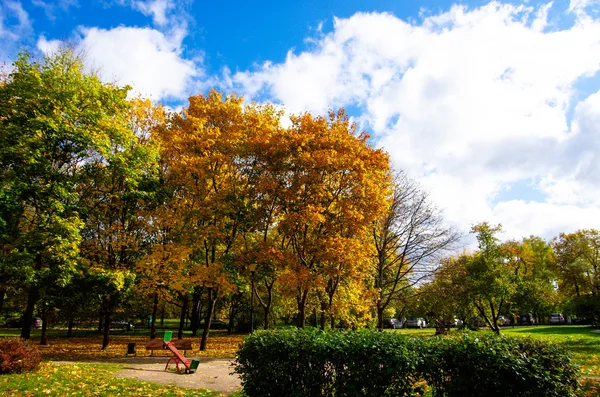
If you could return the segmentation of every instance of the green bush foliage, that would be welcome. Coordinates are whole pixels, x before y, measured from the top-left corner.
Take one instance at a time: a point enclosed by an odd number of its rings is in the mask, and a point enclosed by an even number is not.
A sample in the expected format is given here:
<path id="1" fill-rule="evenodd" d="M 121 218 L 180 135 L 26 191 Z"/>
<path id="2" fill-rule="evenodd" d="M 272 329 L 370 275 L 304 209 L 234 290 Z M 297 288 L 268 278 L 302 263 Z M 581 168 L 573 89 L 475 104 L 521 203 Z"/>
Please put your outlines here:
<path id="1" fill-rule="evenodd" d="M 421 374 L 432 388 L 434 396 L 464 397 L 489 396 L 557 396 L 569 397 L 578 395 L 578 370 L 568 354 L 561 347 L 537 340 L 500 336 L 489 334 L 464 333 L 455 336 L 431 338 L 423 341 L 425 358 Z"/>
<path id="2" fill-rule="evenodd" d="M 412 390 L 413 379 L 419 360 L 416 340 L 407 338 L 399 338 L 392 334 L 368 330 L 349 332 L 340 331 L 327 333 L 310 329 L 304 330 L 265 331 L 255 333 L 247 338 L 238 353 L 235 372 L 240 374 L 245 392 L 249 397 L 260 396 L 393 396 L 409 395 Z"/>
<path id="3" fill-rule="evenodd" d="M 395 333 L 369 330 L 325 332 L 309 329 L 258 332 L 246 338 L 237 355 L 235 370 L 241 378 L 245 393 L 248 397 L 269 396 L 331 396 L 340 397 L 369 396 L 420 396 L 428 387 L 434 396 L 562 396 L 569 397 L 578 396 L 577 368 L 567 353 L 557 346 L 534 340 L 483 334 L 464 333 L 448 337 L 416 338 L 399 335 Z"/>
<path id="4" fill-rule="evenodd" d="M 37 368 L 41 361 L 41 356 L 38 350 L 29 346 L 23 339 L 17 338 L 0 338 L 0 374 L 6 374 L 26 372 Z"/>

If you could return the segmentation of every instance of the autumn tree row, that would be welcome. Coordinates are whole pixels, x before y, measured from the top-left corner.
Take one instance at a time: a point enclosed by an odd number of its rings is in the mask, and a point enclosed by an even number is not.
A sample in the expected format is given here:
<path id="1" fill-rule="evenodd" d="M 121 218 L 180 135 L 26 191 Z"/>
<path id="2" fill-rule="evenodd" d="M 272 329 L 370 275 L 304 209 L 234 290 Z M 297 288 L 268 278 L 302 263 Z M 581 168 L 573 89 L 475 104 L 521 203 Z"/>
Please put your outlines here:
<path id="1" fill-rule="evenodd" d="M 392 178 L 387 154 L 370 146 L 367 134 L 358 132 L 342 110 L 323 117 L 306 114 L 292 116 L 288 127 L 282 126 L 282 113 L 270 105 L 248 104 L 235 95 L 225 96 L 215 91 L 190 97 L 189 106 L 179 113 L 170 113 L 146 100 L 128 97 L 128 88 L 104 83 L 95 75 L 86 73 L 81 60 L 65 50 L 38 61 L 23 53 L 0 82 L 0 314 L 6 298 L 23 297 L 23 316 L 26 320 L 38 312 L 46 319 L 48 312 L 59 309 L 68 314 L 70 325 L 75 317 L 94 308 L 100 318 L 104 347 L 108 345 L 111 319 L 134 301 L 150 301 L 153 320 L 162 301 L 176 301 L 182 308 L 180 332 L 190 307 L 193 333 L 204 317 L 201 348 L 205 350 L 211 321 L 218 303 L 235 313 L 236 304 L 251 294 L 263 310 L 264 326 L 269 328 L 274 305 L 281 313 L 293 313 L 298 327 L 304 326 L 309 310 L 320 318 L 320 326 L 335 325 L 336 319 L 359 325 L 375 314 L 381 327 L 385 311 L 424 276 L 457 239 L 457 233 L 443 225 L 441 217 L 418 186 L 401 174 Z M 30 324 L 25 320 L 21 336 L 30 338 Z M 41 340 L 44 344 L 48 320 L 44 321 Z"/>

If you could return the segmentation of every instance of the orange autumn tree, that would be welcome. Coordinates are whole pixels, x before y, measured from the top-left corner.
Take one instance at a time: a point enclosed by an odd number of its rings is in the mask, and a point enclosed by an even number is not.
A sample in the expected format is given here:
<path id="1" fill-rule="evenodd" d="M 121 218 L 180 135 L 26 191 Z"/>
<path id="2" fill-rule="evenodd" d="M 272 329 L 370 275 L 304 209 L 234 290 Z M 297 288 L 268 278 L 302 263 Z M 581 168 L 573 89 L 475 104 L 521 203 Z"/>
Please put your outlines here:
<path id="1" fill-rule="evenodd" d="M 291 254 L 288 249 L 290 239 L 276 227 L 281 221 L 285 204 L 285 193 L 288 183 L 288 170 L 290 161 L 288 131 L 281 127 L 280 120 L 281 114 L 270 105 L 265 106 L 247 108 L 245 114 L 248 133 L 243 157 L 246 162 L 244 171 L 249 181 L 247 201 L 251 210 L 249 222 L 242 235 L 243 242 L 237 261 L 241 272 L 246 278 L 257 303 L 263 309 L 263 322 L 265 330 L 269 328 L 271 311 L 275 298 L 277 283 L 290 262 Z"/>
<path id="2" fill-rule="evenodd" d="M 368 134 L 357 133 L 355 124 L 350 123 L 342 109 L 336 113 L 332 111 L 328 117 L 314 117 L 307 113 L 292 117 L 292 125 L 288 131 L 288 157 L 283 213 L 277 229 L 290 241 L 286 248 L 293 254 L 294 259 L 285 273 L 284 281 L 288 291 L 293 292 L 297 306 L 297 327 L 304 327 L 310 293 L 320 293 L 329 299 L 321 299 L 322 311 L 327 311 L 339 286 L 339 281 L 346 271 L 364 263 L 359 250 L 347 250 L 360 253 L 356 258 L 347 258 L 345 247 L 352 247 L 361 242 L 367 228 L 385 207 L 389 183 L 389 163 L 387 154 L 368 145 Z"/>
<path id="3" fill-rule="evenodd" d="M 341 237 L 328 239 L 329 244 L 325 249 L 321 266 L 321 274 L 316 285 L 318 287 L 316 293 L 318 298 L 320 314 L 320 325 L 323 330 L 328 322 L 333 329 L 336 318 L 349 325 L 364 325 L 370 317 L 371 308 L 369 304 L 370 292 L 369 285 L 366 281 L 370 277 L 369 245 L 364 239 L 354 235 L 353 237 Z"/>
<path id="4" fill-rule="evenodd" d="M 243 99 L 234 95 L 225 97 L 216 91 L 211 91 L 208 95 L 191 96 L 189 107 L 180 115 L 175 115 L 171 127 L 162 132 L 162 159 L 168 163 L 170 180 L 175 187 L 172 205 L 178 208 L 178 213 L 185 226 L 185 242 L 191 249 L 188 271 L 193 284 L 206 290 L 208 301 L 200 350 L 205 350 L 216 301 L 222 292 L 235 292 L 237 287 L 232 279 L 231 269 L 241 241 L 240 236 L 251 227 L 251 200 L 254 181 L 252 171 L 256 161 L 248 143 L 264 129 L 269 129 L 273 123 L 268 121 L 273 110 L 253 105 L 243 106 Z"/>
<path id="5" fill-rule="evenodd" d="M 185 232 L 185 219 L 180 216 L 178 205 L 173 205 L 176 192 L 176 184 L 172 183 L 169 165 L 164 149 L 158 164 L 157 176 L 152 187 L 153 199 L 142 215 L 146 223 L 146 232 L 145 241 L 148 248 L 145 256 L 137 263 L 135 268 L 137 275 L 137 291 L 150 297 L 152 301 L 151 339 L 156 337 L 156 322 L 159 300 L 164 300 L 170 297 L 182 297 L 184 302 L 187 293 L 190 288 L 189 275 L 187 264 L 191 250 L 184 240 Z M 137 107 L 136 124 L 140 134 L 147 134 L 161 146 L 174 116 L 167 114 L 161 106 L 153 106 L 149 100 L 140 101 Z M 180 324 L 179 337 L 182 337 L 182 328 Z"/>

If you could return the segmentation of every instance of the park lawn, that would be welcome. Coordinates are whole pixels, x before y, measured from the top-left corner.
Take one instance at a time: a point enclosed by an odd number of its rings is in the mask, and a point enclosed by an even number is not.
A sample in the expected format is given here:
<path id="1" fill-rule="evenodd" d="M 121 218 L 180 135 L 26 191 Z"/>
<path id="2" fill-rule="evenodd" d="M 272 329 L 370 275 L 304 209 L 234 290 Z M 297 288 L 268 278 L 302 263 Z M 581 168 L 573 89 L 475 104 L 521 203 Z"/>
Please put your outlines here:
<path id="1" fill-rule="evenodd" d="M 168 386 L 124 378 L 114 378 L 113 374 L 121 368 L 117 365 L 103 364 L 56 364 L 44 362 L 36 371 L 22 374 L 0 375 L 0 395 L 9 397 L 36 396 L 40 395 L 61 397 L 70 395 L 85 396 L 151 396 L 155 395 L 166 396 L 203 397 L 218 396 L 219 392 L 210 392 L 205 390 L 180 388 L 173 386 Z"/>
<path id="2" fill-rule="evenodd" d="M 600 376 L 600 333 L 591 332 L 596 329 L 588 326 L 559 325 L 561 326 L 537 326 L 510 328 L 505 328 L 501 329 L 502 334 L 506 335 L 523 336 L 545 340 L 562 345 L 573 354 L 574 361 L 581 366 L 581 374 L 584 376 Z"/>

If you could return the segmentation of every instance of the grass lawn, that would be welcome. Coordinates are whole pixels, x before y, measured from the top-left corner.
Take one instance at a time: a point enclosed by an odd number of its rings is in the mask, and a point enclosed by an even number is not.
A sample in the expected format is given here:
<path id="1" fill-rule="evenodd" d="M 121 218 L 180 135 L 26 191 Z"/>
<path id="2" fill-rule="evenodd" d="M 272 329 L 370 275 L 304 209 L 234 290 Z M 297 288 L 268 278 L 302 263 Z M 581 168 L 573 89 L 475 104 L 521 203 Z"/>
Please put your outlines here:
<path id="1" fill-rule="evenodd" d="M 37 371 L 29 373 L 13 375 L 0 375 L 0 395 L 17 397 L 28 396 L 53 396 L 60 397 L 72 395 L 81 396 L 176 396 L 202 397 L 219 396 L 219 392 L 209 392 L 205 390 L 193 389 L 185 389 L 172 386 L 166 386 L 124 378 L 113 378 L 113 374 L 121 368 L 117 365 L 101 364 L 88 364 L 84 365 L 70 364 L 56 364 L 44 362 Z"/>
<path id="2" fill-rule="evenodd" d="M 528 336 L 533 338 L 547 340 L 565 346 L 573 355 L 575 360 L 581 367 L 582 375 L 600 377 L 600 333 L 591 332 L 596 330 L 589 326 L 579 326 L 563 325 L 561 326 L 537 326 L 510 328 L 502 329 L 503 334 L 507 335 L 522 336 Z"/>

